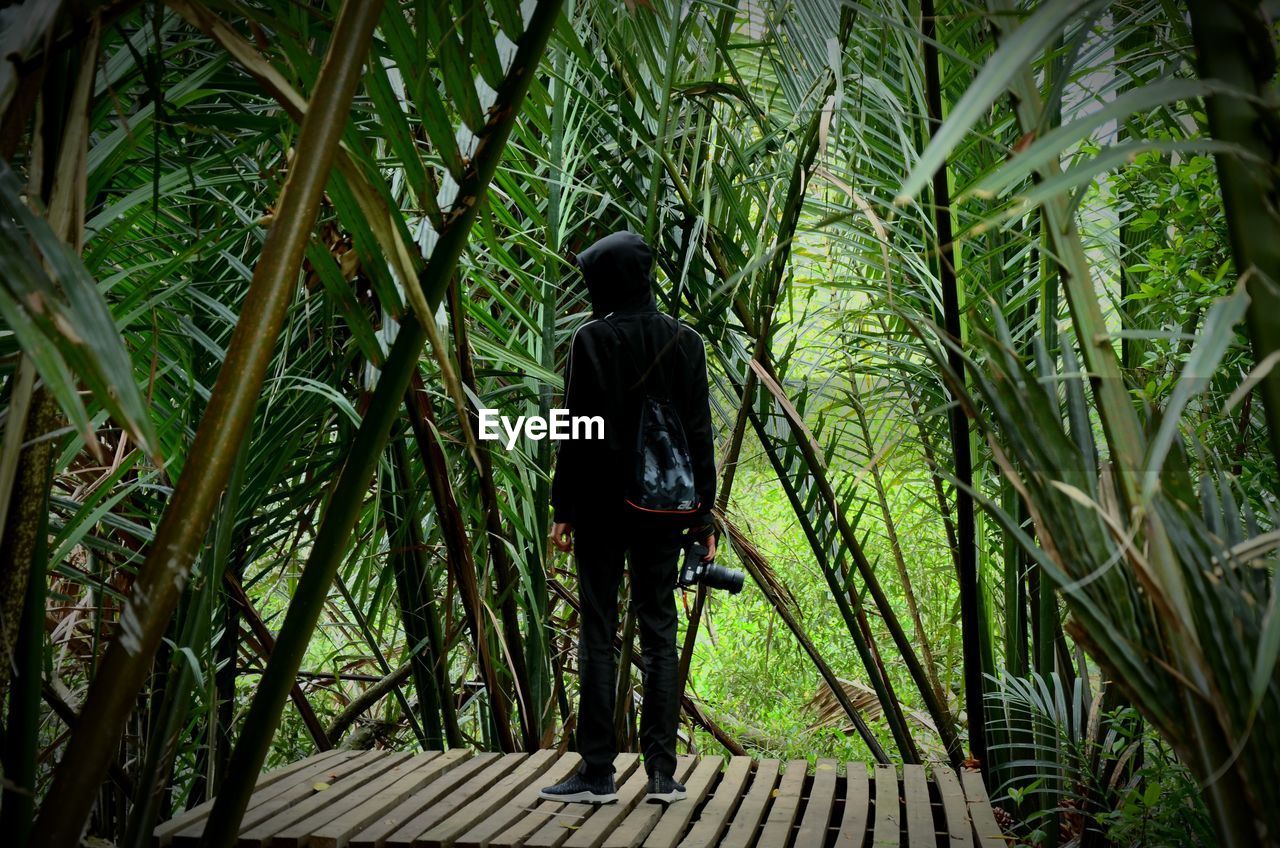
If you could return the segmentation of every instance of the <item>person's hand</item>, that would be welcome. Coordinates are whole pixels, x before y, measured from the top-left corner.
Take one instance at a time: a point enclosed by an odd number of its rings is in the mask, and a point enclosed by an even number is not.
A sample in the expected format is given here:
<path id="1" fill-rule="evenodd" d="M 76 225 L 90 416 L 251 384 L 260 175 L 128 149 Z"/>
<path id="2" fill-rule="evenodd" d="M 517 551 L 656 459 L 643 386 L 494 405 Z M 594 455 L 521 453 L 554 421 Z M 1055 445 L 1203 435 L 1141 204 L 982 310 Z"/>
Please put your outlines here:
<path id="1" fill-rule="evenodd" d="M 704 539 L 702 543 L 707 549 L 707 553 L 702 557 L 703 561 L 709 562 L 714 560 L 716 552 L 716 536 L 713 531 Z"/>
<path id="2" fill-rule="evenodd" d="M 573 547 L 572 534 L 574 529 L 572 524 L 567 522 L 555 522 L 551 532 L 551 539 L 556 548 L 562 552 L 568 553 L 572 551 Z"/>

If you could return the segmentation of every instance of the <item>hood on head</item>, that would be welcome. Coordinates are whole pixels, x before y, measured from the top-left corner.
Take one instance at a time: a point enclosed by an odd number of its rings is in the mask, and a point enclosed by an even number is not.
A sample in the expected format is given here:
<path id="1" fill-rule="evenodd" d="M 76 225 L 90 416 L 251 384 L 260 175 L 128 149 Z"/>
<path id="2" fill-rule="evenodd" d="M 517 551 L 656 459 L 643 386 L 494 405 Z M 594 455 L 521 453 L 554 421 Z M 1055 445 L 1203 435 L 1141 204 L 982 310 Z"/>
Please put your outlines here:
<path id="1" fill-rule="evenodd" d="M 621 309 L 638 308 L 654 304 L 652 267 L 654 259 L 652 251 L 640 236 L 631 232 L 623 231 L 614 233 L 597 241 L 575 257 L 575 261 L 582 272 L 594 313 L 600 315 Z"/>

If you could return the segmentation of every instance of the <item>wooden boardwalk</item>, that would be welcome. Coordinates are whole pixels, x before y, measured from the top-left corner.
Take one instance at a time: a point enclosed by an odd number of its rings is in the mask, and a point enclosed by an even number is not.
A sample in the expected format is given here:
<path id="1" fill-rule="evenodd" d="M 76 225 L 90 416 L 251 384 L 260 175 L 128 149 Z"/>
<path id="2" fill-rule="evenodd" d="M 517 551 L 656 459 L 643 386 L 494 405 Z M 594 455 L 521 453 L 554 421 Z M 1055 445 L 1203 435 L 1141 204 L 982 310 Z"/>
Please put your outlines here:
<path id="1" fill-rule="evenodd" d="M 930 780 L 921 766 L 892 767 L 847 763 L 843 775 L 836 760 L 821 760 L 810 775 L 805 761 L 753 760 L 747 757 L 680 756 L 677 775 L 687 786 L 689 799 L 669 806 L 643 803 L 646 777 L 636 754 L 622 754 L 616 762 L 619 803 L 600 807 L 538 801 L 538 789 L 566 777 L 580 763 L 577 754 L 542 751 L 531 754 L 476 753 L 460 750 L 416 754 L 370 751 L 329 751 L 260 776 L 244 819 L 238 843 L 246 847 L 381 848 L 385 846 L 513 846 L 583 848 L 787 848 L 890 848 L 994 848 L 1004 845 L 979 774 L 938 768 Z M 211 803 L 206 802 L 156 827 L 155 846 L 198 846 Z"/>

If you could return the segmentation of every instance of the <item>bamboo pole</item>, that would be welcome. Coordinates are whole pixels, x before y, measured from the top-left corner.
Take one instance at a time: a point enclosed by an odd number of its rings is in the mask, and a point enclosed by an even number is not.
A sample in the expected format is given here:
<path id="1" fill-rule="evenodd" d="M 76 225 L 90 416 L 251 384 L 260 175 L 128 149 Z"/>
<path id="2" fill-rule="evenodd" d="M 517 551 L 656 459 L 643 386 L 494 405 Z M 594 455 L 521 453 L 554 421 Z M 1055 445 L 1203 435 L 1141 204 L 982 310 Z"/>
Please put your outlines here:
<path id="1" fill-rule="evenodd" d="M 972 494 L 973 469 L 968 421 L 960 404 L 954 398 L 948 414 L 954 468 L 958 482 L 955 488 L 958 580 L 966 706 L 970 752 L 985 775 L 987 770 L 987 748 L 985 722 L 983 653 L 980 646 L 980 632 L 983 626 L 979 597 L 978 559 L 975 512 Z M 963 338 L 958 277 L 955 268 L 948 166 L 945 160 L 932 176 L 932 195 L 937 245 L 937 260 L 945 330 L 959 346 Z M 943 123 L 936 17 L 933 0 L 921 0 L 921 18 L 926 104 L 931 138 Z M 957 349 L 949 350 L 951 368 L 963 379 L 964 361 Z"/>

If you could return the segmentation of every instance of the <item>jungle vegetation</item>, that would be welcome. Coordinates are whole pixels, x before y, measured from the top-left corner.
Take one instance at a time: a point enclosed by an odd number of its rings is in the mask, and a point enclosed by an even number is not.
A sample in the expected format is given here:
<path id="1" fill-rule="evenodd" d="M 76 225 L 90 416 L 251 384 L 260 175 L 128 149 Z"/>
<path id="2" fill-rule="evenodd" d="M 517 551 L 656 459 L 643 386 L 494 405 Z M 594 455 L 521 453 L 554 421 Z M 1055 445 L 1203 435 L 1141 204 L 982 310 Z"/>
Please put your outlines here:
<path id="1" fill-rule="evenodd" d="M 0 9 L 0 633 L 4 776 L 0 828 L 7 845 L 76 846 L 83 834 L 137 848 L 161 819 L 217 795 L 209 845 L 227 844 L 258 770 L 335 746 L 520 750 L 573 744 L 576 678 L 574 569 L 547 544 L 551 442 L 522 440 L 510 451 L 475 437 L 478 409 L 542 416 L 558 402 L 566 344 L 587 308 L 568 256 L 605 233 L 628 227 L 656 247 L 662 306 L 707 339 L 719 437 L 721 562 L 750 572 L 742 596 L 690 591 L 682 600 L 682 744 L 697 750 L 981 768 L 1009 835 L 1022 845 L 1280 845 L 1280 595 L 1276 581 L 1280 439 L 1280 119 L 1273 3 L 1119 0 L 33 0 Z M 621 624 L 618 734 L 633 746 L 641 665 L 630 620 Z"/>

